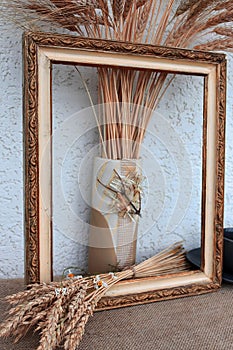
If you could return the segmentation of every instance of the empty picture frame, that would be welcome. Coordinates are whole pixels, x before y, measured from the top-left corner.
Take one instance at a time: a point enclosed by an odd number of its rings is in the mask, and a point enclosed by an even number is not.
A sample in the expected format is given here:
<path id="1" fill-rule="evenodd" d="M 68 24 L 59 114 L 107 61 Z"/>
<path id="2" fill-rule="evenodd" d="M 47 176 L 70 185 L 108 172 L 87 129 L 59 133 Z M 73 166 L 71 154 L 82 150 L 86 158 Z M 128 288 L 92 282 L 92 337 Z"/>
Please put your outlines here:
<path id="1" fill-rule="evenodd" d="M 51 78 L 51 64 L 70 64 L 77 65 L 125 67 L 135 69 L 149 69 L 163 72 L 193 75 L 198 75 L 204 77 L 204 87 L 202 171 L 202 210 L 201 219 L 202 233 L 202 265 L 200 270 L 192 270 L 167 276 L 151 277 L 140 279 L 134 279 L 121 282 L 108 291 L 106 297 L 100 301 L 99 308 L 111 308 L 172 298 L 209 292 L 216 289 L 221 285 L 222 266 L 223 229 L 224 179 L 225 123 L 226 69 L 225 55 L 221 54 L 181 49 L 94 39 L 44 33 L 26 33 L 24 37 L 24 128 L 25 162 L 25 269 L 26 283 L 32 283 L 41 281 L 48 282 L 52 280 L 52 224 L 50 216 L 52 205 L 52 146 L 50 142 L 52 133 Z M 44 207 L 41 195 L 43 185 L 43 193 L 47 194 L 46 202 L 50 207 Z M 42 154 L 46 161 L 41 162 Z"/>

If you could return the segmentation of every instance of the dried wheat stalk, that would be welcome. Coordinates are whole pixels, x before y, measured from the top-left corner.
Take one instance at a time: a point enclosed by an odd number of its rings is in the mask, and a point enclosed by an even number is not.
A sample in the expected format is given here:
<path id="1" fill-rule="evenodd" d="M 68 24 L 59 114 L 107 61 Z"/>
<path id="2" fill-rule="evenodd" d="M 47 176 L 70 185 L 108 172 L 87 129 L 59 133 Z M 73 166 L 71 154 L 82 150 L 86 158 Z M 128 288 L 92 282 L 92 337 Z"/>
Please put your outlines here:
<path id="1" fill-rule="evenodd" d="M 65 350 L 74 350 L 80 342 L 84 333 L 86 323 L 95 310 L 96 306 L 100 300 L 110 288 L 123 279 L 148 277 L 175 273 L 187 270 L 187 265 L 182 245 L 179 242 L 152 257 L 137 265 L 120 272 L 114 274 L 112 273 L 89 277 L 65 280 L 61 284 L 56 283 L 32 285 L 31 289 L 6 297 L 6 301 L 14 305 L 9 312 L 9 318 L 0 325 L 0 337 L 14 336 L 17 341 L 28 332 L 31 327 L 36 326 L 36 329 L 41 331 L 41 336 L 38 350 L 53 350 L 58 346 L 63 344 Z M 58 296 L 56 292 L 58 287 L 60 291 Z"/>
<path id="2" fill-rule="evenodd" d="M 208 50 L 212 51 L 217 50 L 221 50 L 223 51 L 225 46 L 227 45 L 229 53 L 233 51 L 233 46 L 232 39 L 217 39 L 219 40 L 214 40 L 207 43 L 202 44 L 198 45 L 197 44 L 194 48 L 198 50 Z"/>

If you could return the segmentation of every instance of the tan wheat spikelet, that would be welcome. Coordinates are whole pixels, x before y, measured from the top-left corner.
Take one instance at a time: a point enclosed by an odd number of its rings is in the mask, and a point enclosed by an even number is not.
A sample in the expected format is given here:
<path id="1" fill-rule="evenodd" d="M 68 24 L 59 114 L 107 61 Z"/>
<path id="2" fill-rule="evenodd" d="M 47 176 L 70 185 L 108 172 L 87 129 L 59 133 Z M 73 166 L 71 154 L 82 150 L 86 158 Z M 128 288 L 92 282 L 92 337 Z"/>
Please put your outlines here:
<path id="1" fill-rule="evenodd" d="M 70 332 L 68 334 L 65 339 L 64 345 L 64 349 L 67 350 L 75 350 L 79 344 L 82 338 L 85 331 L 85 326 L 90 316 L 92 316 L 97 303 L 97 300 L 90 302 L 92 303 L 87 302 L 85 306 L 85 312 L 84 312 L 79 320 L 77 327 L 75 328 Z"/>
<path id="2" fill-rule="evenodd" d="M 144 30 L 145 31 L 148 19 L 148 15 L 150 11 L 151 3 L 151 1 L 147 1 L 142 10 L 140 14 L 140 17 L 138 21 L 135 36 L 135 41 L 138 43 L 144 34 Z"/>

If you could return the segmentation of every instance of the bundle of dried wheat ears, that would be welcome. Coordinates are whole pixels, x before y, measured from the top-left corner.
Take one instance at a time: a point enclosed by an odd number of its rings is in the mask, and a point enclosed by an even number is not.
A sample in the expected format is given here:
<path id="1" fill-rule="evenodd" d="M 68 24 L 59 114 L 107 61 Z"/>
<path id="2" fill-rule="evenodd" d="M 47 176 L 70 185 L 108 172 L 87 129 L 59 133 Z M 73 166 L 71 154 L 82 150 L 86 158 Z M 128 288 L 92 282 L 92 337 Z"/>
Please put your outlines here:
<path id="1" fill-rule="evenodd" d="M 168 46 L 206 50 L 225 50 L 232 51 L 233 47 L 233 1 L 213 0 L 66 0 L 39 0 L 35 1 L 21 0 L 2 1 L 0 8 L 2 16 L 13 21 L 19 26 L 28 30 L 42 29 L 47 21 L 54 30 L 60 27 L 74 34 L 89 37 Z M 177 244 L 158 255 L 122 272 L 106 274 L 93 277 L 75 278 L 56 283 L 34 285 L 28 290 L 6 298 L 13 307 L 10 311 L 10 318 L 1 327 L 0 336 L 15 335 L 17 340 L 28 331 L 30 327 L 37 325 L 37 329 L 41 330 L 41 339 L 38 350 L 53 349 L 59 344 L 64 344 L 65 349 L 74 350 L 81 340 L 86 322 L 100 300 L 109 288 L 123 279 L 135 277 L 155 276 L 179 271 L 185 269 L 185 260 L 181 245 Z M 140 146 L 153 111 L 156 107 L 172 80 L 166 73 L 98 67 L 99 83 L 99 102 L 103 104 L 102 118 L 103 128 L 99 129 L 103 145 L 102 156 L 110 159 L 139 158 Z"/>
<path id="2" fill-rule="evenodd" d="M 77 276 L 60 282 L 52 282 L 48 284 L 35 284 L 31 286 L 31 289 L 6 297 L 6 299 L 12 306 L 9 312 L 9 318 L 0 326 L 0 336 L 14 336 L 17 341 L 28 332 L 31 327 L 37 326 L 36 330 L 41 330 L 40 344 L 37 350 L 51 350 L 63 344 L 65 350 L 75 350 L 84 334 L 85 326 L 89 318 L 93 313 L 99 300 L 103 297 L 110 288 L 123 279 L 150 277 L 187 270 L 187 266 L 183 248 L 181 244 L 177 243 L 161 252 L 157 255 L 135 266 L 120 272 L 104 274 L 88 277 Z"/>

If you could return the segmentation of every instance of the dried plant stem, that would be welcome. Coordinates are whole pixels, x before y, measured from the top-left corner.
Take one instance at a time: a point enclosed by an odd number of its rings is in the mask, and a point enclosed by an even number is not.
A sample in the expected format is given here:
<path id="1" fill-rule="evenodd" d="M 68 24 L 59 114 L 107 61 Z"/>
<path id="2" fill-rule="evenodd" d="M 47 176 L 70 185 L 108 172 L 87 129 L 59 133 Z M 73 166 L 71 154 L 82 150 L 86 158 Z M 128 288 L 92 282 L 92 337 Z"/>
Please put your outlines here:
<path id="1" fill-rule="evenodd" d="M 153 37 L 152 41 L 153 40 L 157 44 L 161 45 L 166 28 L 171 14 L 172 8 L 173 5 L 175 0 L 169 0 L 169 1 L 166 7 L 166 10 L 164 11 L 160 21 L 159 20 L 158 28 L 156 32 L 156 37 Z"/>
<path id="2" fill-rule="evenodd" d="M 86 83 L 79 69 L 75 66 L 75 68 L 79 74 L 84 85 L 90 101 L 93 113 L 94 114 L 98 129 L 100 138 L 101 139 L 101 143 L 103 148 L 103 151 L 106 157 L 107 157 L 107 152 L 105 146 L 104 139 L 103 139 L 101 127 L 96 113 L 93 101 L 89 91 Z"/>

